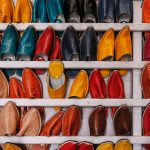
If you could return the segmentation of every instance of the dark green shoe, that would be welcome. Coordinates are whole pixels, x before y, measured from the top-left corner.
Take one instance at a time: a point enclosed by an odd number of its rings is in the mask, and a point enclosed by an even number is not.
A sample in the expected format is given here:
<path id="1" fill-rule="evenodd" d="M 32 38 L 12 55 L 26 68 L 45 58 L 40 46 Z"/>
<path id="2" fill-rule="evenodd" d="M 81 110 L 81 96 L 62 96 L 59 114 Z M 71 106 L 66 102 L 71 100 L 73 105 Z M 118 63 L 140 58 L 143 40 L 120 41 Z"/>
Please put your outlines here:
<path id="1" fill-rule="evenodd" d="M 21 38 L 18 48 L 16 58 L 17 61 L 31 61 L 33 56 L 37 40 L 37 35 L 36 30 L 33 26 L 29 26 L 24 32 Z M 21 76 L 22 74 L 22 69 L 19 69 L 16 71 L 17 75 Z"/>
<path id="2" fill-rule="evenodd" d="M 32 22 L 34 23 L 39 22 L 44 23 L 48 22 L 48 17 L 46 5 L 46 0 L 35 0 L 34 3 L 33 7 L 32 8 Z"/>
<path id="3" fill-rule="evenodd" d="M 15 58 L 16 54 L 19 41 L 19 36 L 17 30 L 14 25 L 10 24 L 9 24 L 6 29 L 3 35 L 2 39 L 2 43 L 0 53 L 0 59 L 3 61 L 15 61 Z M 10 76 L 14 74 L 15 72 L 15 70 L 13 69 L 8 69 L 6 70 L 6 69 L 4 70 L 7 75 Z M 12 64 L 13 66 L 13 63 Z"/>
<path id="4" fill-rule="evenodd" d="M 59 23 L 66 22 L 64 20 L 63 5 L 63 0 L 47 0 L 47 6 L 48 16 L 51 23 L 55 23 L 55 22 Z"/>

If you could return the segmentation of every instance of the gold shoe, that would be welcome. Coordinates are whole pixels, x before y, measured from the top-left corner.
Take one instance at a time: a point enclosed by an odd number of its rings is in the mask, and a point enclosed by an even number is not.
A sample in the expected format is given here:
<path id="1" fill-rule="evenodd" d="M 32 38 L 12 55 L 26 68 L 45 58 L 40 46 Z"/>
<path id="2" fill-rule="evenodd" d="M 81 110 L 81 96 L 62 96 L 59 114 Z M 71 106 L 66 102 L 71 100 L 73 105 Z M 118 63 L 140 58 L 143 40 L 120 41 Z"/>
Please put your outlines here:
<path id="1" fill-rule="evenodd" d="M 17 0 L 17 3 L 14 11 L 13 22 L 16 23 L 27 23 L 31 22 L 32 16 L 32 8 L 30 0 Z"/>
<path id="2" fill-rule="evenodd" d="M 107 30 L 102 37 L 98 45 L 97 58 L 98 61 L 113 61 L 114 59 L 114 54 L 115 38 L 115 34 L 113 29 L 111 28 Z M 104 78 L 105 77 L 109 76 L 110 72 L 110 70 L 108 69 L 103 69 L 102 71 L 101 69 L 101 74 Z"/>
<path id="3" fill-rule="evenodd" d="M 7 150 L 23 150 L 21 148 L 15 145 L 10 143 L 6 143 L 5 145 L 4 143 L 4 148 L 2 149 Z"/>
<path id="4" fill-rule="evenodd" d="M 60 99 L 65 97 L 66 89 L 66 78 L 64 72 L 64 67 L 62 62 L 60 61 L 52 61 L 49 65 L 49 67 L 47 79 L 47 85 L 49 96 L 51 99 L 55 99 L 60 98 Z M 61 109 L 61 107 L 55 107 L 55 108 L 57 111 Z"/>
<path id="5" fill-rule="evenodd" d="M 89 88 L 89 84 L 88 75 L 86 71 L 85 70 L 81 70 L 76 77 L 73 83 L 70 91 L 69 98 L 75 98 L 73 97 L 78 98 L 80 98 L 81 99 L 86 97 L 88 93 Z"/>
<path id="6" fill-rule="evenodd" d="M 132 146 L 130 142 L 127 140 L 121 140 L 117 142 L 114 148 L 114 150 L 132 150 Z"/>
<path id="7" fill-rule="evenodd" d="M 13 20 L 14 7 L 13 0 L 0 0 L 0 23 L 11 23 Z"/>
<path id="8" fill-rule="evenodd" d="M 106 142 L 101 144 L 97 147 L 97 149 L 95 150 L 114 150 L 114 144 L 111 142 Z"/>
<path id="9" fill-rule="evenodd" d="M 131 39 L 130 30 L 129 26 L 125 26 L 119 33 L 117 36 L 115 43 L 115 47 L 116 61 L 131 61 L 132 59 L 132 43 Z M 123 69 L 119 69 L 119 73 L 122 75 L 126 75 L 128 72 L 128 70 Z"/>

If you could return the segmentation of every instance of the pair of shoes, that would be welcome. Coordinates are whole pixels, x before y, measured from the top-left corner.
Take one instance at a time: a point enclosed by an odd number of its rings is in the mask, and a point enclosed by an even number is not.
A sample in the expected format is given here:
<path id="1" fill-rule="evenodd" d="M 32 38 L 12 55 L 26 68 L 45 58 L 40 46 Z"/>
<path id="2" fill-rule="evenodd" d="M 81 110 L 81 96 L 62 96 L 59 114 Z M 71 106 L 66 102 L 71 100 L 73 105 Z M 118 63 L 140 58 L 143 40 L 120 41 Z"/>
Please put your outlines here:
<path id="1" fill-rule="evenodd" d="M 132 150 L 132 146 L 130 142 L 129 141 L 124 139 L 125 140 L 119 140 L 114 146 L 114 143 L 110 142 L 106 142 L 102 143 L 98 146 L 96 150 Z"/>
<path id="2" fill-rule="evenodd" d="M 67 111 L 62 111 L 58 112 L 54 115 L 46 122 L 41 130 L 41 134 L 40 132 L 39 136 L 57 136 L 61 134 L 62 132 L 62 136 L 77 136 L 78 133 L 80 129 L 82 120 L 81 115 L 82 117 L 80 109 L 76 106 L 70 106 L 70 107 L 65 110 Z M 45 149 L 43 150 L 48 150 L 50 145 L 46 144 L 42 145 L 40 144 L 36 144 L 32 146 L 31 150 L 40 150 Z"/>
<path id="3" fill-rule="evenodd" d="M 79 23 L 81 22 L 86 23 L 90 22 L 88 23 L 93 23 L 97 22 L 97 8 L 96 1 L 94 0 L 64 0 L 64 14 L 66 22 L 73 23 Z"/>
<path id="4" fill-rule="evenodd" d="M 23 136 L 37 136 L 39 133 L 41 129 L 41 118 L 40 114 L 38 110 L 34 108 L 31 108 L 25 115 L 22 120 L 21 126 L 19 128 L 20 115 L 19 111 L 16 105 L 12 102 L 8 102 L 2 109 L 0 113 L 0 125 L 1 123 L 0 134 L 1 136 L 10 135 L 8 136 L 12 135 Z M 26 145 L 27 149 L 31 147 L 31 145 Z M 19 130 L 16 129 L 20 128 L 19 129 Z"/>
<path id="5" fill-rule="evenodd" d="M 71 26 L 69 26 L 64 32 L 62 37 L 61 48 L 63 59 L 65 61 L 80 61 L 78 60 L 85 61 L 95 61 L 96 59 L 97 43 L 97 39 L 95 31 L 93 27 L 91 26 L 90 26 L 85 30 L 80 39 L 80 42 L 75 29 Z M 66 73 L 68 78 L 74 78 L 77 74 L 80 71 L 78 70 L 68 70 Z"/>
<path id="6" fill-rule="evenodd" d="M 62 58 L 60 46 L 61 44 L 60 38 L 57 36 L 56 35 L 54 30 L 52 26 L 50 26 L 46 28 L 42 33 L 38 39 L 37 43 L 36 44 L 34 54 L 33 61 L 45 61 L 57 59 L 61 60 Z M 37 69 L 35 70 L 36 74 L 40 75 L 44 74 L 45 70 L 43 69 Z"/>
<path id="7" fill-rule="evenodd" d="M 32 21 L 33 23 L 37 22 L 41 22 L 43 23 L 51 21 L 49 22 L 53 23 L 61 23 L 66 21 L 64 21 L 63 6 L 63 1 L 61 0 L 35 0 L 34 3 L 32 11 Z"/>
<path id="8" fill-rule="evenodd" d="M 97 56 L 97 60 L 100 61 L 113 61 L 115 55 L 115 60 L 118 61 L 131 61 L 132 59 L 132 42 L 130 33 L 130 29 L 129 26 L 125 26 L 118 34 L 115 41 L 115 33 L 113 29 L 111 28 L 106 31 L 99 42 L 98 47 Z M 106 69 L 107 70 L 101 70 L 102 75 L 103 77 L 107 77 L 110 73 L 110 70 Z M 126 75 L 128 72 L 128 70 L 120 69 L 119 71 L 121 75 Z"/>
<path id="9" fill-rule="evenodd" d="M 124 0 L 126 1 L 122 0 L 99 0 L 98 9 L 98 18 L 100 23 L 115 23 L 113 22 L 123 23 L 123 22 L 127 23 L 131 22 L 133 14 L 133 4 L 132 0 Z"/>
<path id="10" fill-rule="evenodd" d="M 26 23 L 31 22 L 32 12 L 32 8 L 30 0 L 17 0 L 16 6 L 14 8 L 14 5 L 13 0 L 1 0 L 0 3 L 0 22 L 3 23 L 12 23 L 10 22 L 19 23 Z"/>
<path id="11" fill-rule="evenodd" d="M 115 132 L 117 136 L 130 136 L 132 133 L 132 115 L 130 109 L 127 105 L 123 105 L 119 107 L 112 117 L 113 119 L 114 126 Z M 107 117 L 107 109 L 102 106 L 97 106 L 92 112 L 89 118 L 89 123 L 90 135 L 93 136 L 104 136 L 106 131 Z"/>
<path id="12" fill-rule="evenodd" d="M 13 61 L 17 60 L 18 61 L 31 60 L 35 47 L 37 39 L 37 34 L 35 29 L 33 26 L 29 26 L 24 32 L 19 43 L 19 35 L 17 31 L 17 30 L 14 25 L 10 24 L 9 24 L 6 29 L 4 33 L 3 34 L 1 46 L 0 53 L 0 59 L 3 61 Z M 9 76 L 12 76 L 15 72 L 15 70 L 13 69 L 5 69 L 5 73 Z M 16 73 L 21 76 L 22 72 L 21 70 L 17 70 Z"/>
<path id="13" fill-rule="evenodd" d="M 69 141 L 65 142 L 59 146 L 58 150 L 94 150 L 94 148 L 93 144 L 86 142 L 78 142 L 72 141 Z"/>

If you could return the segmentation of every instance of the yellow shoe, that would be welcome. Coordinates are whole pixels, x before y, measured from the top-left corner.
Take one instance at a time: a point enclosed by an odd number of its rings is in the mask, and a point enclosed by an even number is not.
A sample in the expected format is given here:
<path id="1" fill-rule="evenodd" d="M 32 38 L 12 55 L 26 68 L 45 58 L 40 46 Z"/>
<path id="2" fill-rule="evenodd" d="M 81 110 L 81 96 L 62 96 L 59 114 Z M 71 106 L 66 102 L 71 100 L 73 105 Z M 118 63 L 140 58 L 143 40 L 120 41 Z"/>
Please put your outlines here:
<path id="1" fill-rule="evenodd" d="M 32 8 L 30 0 L 17 0 L 17 2 L 14 13 L 13 20 L 14 23 L 27 23 L 31 22 L 32 16 Z"/>
<path id="2" fill-rule="evenodd" d="M 132 150 L 132 146 L 130 142 L 127 140 L 121 140 L 117 142 L 114 148 L 114 150 Z"/>
<path id="3" fill-rule="evenodd" d="M 88 93 L 89 85 L 88 75 L 86 71 L 85 70 L 81 70 L 76 77 L 73 83 L 70 91 L 69 98 L 73 98 L 74 97 L 79 98 L 81 99 L 86 97 Z"/>
<path id="4" fill-rule="evenodd" d="M 114 148 L 114 144 L 111 142 L 107 142 L 100 144 L 97 148 L 96 150 L 113 150 Z"/>
<path id="5" fill-rule="evenodd" d="M 65 97 L 66 89 L 66 78 L 64 72 L 64 67 L 62 62 L 60 61 L 52 61 L 51 63 L 50 61 L 49 67 L 47 79 L 47 84 L 49 96 L 50 98 L 55 99 L 59 98 L 63 98 Z M 62 108 L 58 107 L 55 107 L 56 110 L 60 110 Z"/>
<path id="6" fill-rule="evenodd" d="M 125 26 L 119 33 L 116 39 L 115 44 L 115 48 L 116 60 L 119 61 L 131 61 L 132 59 L 132 43 L 131 39 L 130 30 L 129 26 Z M 128 72 L 128 70 L 122 69 L 120 69 L 119 72 L 121 75 L 126 75 Z"/>
<path id="7" fill-rule="evenodd" d="M 0 23 L 11 23 L 13 19 L 14 7 L 13 0 L 0 0 Z"/>
<path id="8" fill-rule="evenodd" d="M 102 37 L 102 38 L 99 43 L 98 45 L 97 58 L 98 61 L 113 61 L 114 57 L 114 51 L 115 41 L 115 37 L 114 30 L 111 28 L 107 30 Z M 102 71 L 101 69 L 101 74 L 104 78 L 105 77 L 109 76 L 110 72 L 110 70 L 108 69 L 103 69 Z"/>
<path id="9" fill-rule="evenodd" d="M 4 143 L 4 150 L 21 150 L 21 148 L 19 148 L 19 147 L 15 145 L 10 143 L 6 143 L 5 145 Z"/>

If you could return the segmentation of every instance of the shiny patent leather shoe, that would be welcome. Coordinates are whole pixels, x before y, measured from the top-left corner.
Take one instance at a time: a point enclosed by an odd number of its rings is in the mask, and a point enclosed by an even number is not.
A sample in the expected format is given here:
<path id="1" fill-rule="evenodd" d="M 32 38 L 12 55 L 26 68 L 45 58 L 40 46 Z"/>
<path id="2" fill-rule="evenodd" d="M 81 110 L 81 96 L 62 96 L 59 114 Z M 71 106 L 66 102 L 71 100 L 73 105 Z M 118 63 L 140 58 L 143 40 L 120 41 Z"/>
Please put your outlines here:
<path id="1" fill-rule="evenodd" d="M 62 37 L 61 48 L 63 59 L 65 61 L 79 61 L 79 57 L 80 51 L 79 42 L 77 34 L 75 30 L 72 26 L 69 26 L 64 32 Z M 67 69 L 66 74 L 68 78 L 73 78 L 78 74 L 79 70 L 68 70 Z"/>
<path id="2" fill-rule="evenodd" d="M 150 35 L 148 36 L 147 37 L 144 44 L 143 55 L 143 60 L 146 61 L 150 61 Z"/>
<path id="3" fill-rule="evenodd" d="M 118 141 L 115 145 L 114 150 L 132 150 L 132 146 L 130 142 L 127 140 L 122 140 Z"/>
<path id="4" fill-rule="evenodd" d="M 25 95 L 21 81 L 14 77 L 10 79 L 9 86 L 10 90 L 9 95 L 10 98 L 25 98 Z"/>
<path id="5" fill-rule="evenodd" d="M 124 85 L 123 81 L 120 74 L 116 69 L 115 72 L 114 70 L 108 80 L 108 84 L 107 88 L 108 94 L 108 98 L 123 99 L 125 98 Z M 112 114 L 113 116 L 116 111 L 118 109 L 115 107 L 113 107 L 112 110 Z"/>
<path id="6" fill-rule="evenodd" d="M 13 0 L 1 0 L 0 3 L 0 23 L 11 23 L 13 20 L 14 6 Z"/>
<path id="7" fill-rule="evenodd" d="M 105 143 L 101 143 L 96 149 L 97 150 L 114 150 L 114 144 L 111 142 L 103 142 Z"/>
<path id="8" fill-rule="evenodd" d="M 55 41 L 55 32 L 53 28 L 54 27 L 49 26 L 48 29 L 47 27 L 45 31 L 44 29 L 44 31 L 40 36 L 37 42 L 34 54 L 34 56 L 33 60 L 36 61 L 47 61 L 51 51 L 53 50 L 55 42 L 54 39 Z M 38 74 L 39 75 L 44 74 L 45 70 L 41 69 L 37 69 L 35 70 L 36 74 Z"/>
<path id="9" fill-rule="evenodd" d="M 48 22 L 48 17 L 46 4 L 46 0 L 34 0 L 34 4 L 32 10 L 32 22 L 35 23 L 37 22 L 44 23 Z"/>
<path id="10" fill-rule="evenodd" d="M 124 105 L 120 106 L 117 110 L 114 115 L 114 124 L 115 132 L 117 136 L 130 136 L 132 133 L 132 115 L 130 109 L 127 105 Z"/>
<path id="11" fill-rule="evenodd" d="M 96 59 L 97 43 L 97 39 L 94 28 L 91 26 L 86 29 L 81 37 L 80 44 L 80 60 L 83 61 L 95 61 Z"/>
<path id="12" fill-rule="evenodd" d="M 112 61 L 114 60 L 114 56 L 115 40 L 115 33 L 113 29 L 111 28 L 109 29 L 105 32 L 100 40 L 98 45 L 97 56 L 97 60 L 100 61 Z M 111 71 L 108 69 L 103 69 L 100 71 L 102 76 L 104 77 L 108 77 Z"/>
<path id="13" fill-rule="evenodd" d="M 6 29 L 3 35 L 1 46 L 0 55 L 1 60 L 4 61 L 15 61 L 15 58 L 18 46 L 19 40 L 19 36 L 17 30 L 14 25 L 10 24 L 9 24 Z M 13 69 L 6 69 L 4 70 L 7 75 L 10 76 L 14 74 L 15 72 L 15 70 Z"/>
<path id="14" fill-rule="evenodd" d="M 132 42 L 131 37 L 130 30 L 129 26 L 124 26 L 126 27 L 123 27 L 121 31 L 118 34 L 115 41 L 115 52 L 116 60 L 119 61 L 131 61 L 132 59 Z M 128 70 L 123 69 L 119 69 L 120 74 L 122 75 L 126 75 L 128 72 Z M 129 44 L 124 44 L 127 43 Z"/>
<path id="15" fill-rule="evenodd" d="M 65 136 L 76 136 L 78 133 L 80 129 L 82 120 L 81 115 L 80 109 L 76 106 L 70 106 L 66 111 L 64 114 L 62 121 L 62 135 Z"/>
<path id="16" fill-rule="evenodd" d="M 78 144 L 78 150 L 94 150 L 94 148 L 93 144 L 86 142 L 82 142 Z"/>
<path id="17" fill-rule="evenodd" d="M 115 4 L 114 0 L 100 0 L 98 6 L 98 19 L 100 23 L 114 23 L 115 21 Z"/>
<path id="18" fill-rule="evenodd" d="M 82 99 L 86 97 L 88 93 L 89 88 L 89 84 L 88 75 L 86 71 L 85 70 L 81 70 L 76 77 L 71 87 L 69 95 L 69 98 L 77 98 Z"/>
<path id="19" fill-rule="evenodd" d="M 55 59 L 59 60 L 62 60 L 61 45 L 61 41 L 59 37 L 57 36 L 55 36 L 55 45 L 52 51 L 53 52 L 49 55 L 49 59 L 50 61 L 53 60 L 57 60 Z"/>
<path id="20" fill-rule="evenodd" d="M 22 124 L 20 130 L 17 134 L 17 136 L 36 136 L 40 133 L 41 129 L 41 118 L 40 114 L 38 110 L 34 108 L 31 108 L 26 114 L 23 118 Z M 27 149 L 30 149 L 31 145 L 26 145 Z"/>
<path id="21" fill-rule="evenodd" d="M 7 144 L 4 144 L 4 146 L 3 150 L 23 150 L 21 148 L 14 144 L 9 143 L 5 143 Z"/>
<path id="22" fill-rule="evenodd" d="M 150 63 L 148 63 L 144 66 L 141 76 L 141 81 L 143 93 L 143 95 L 145 99 L 149 99 L 150 97 L 150 77 L 149 79 L 150 73 Z"/>
<path id="23" fill-rule="evenodd" d="M 91 114 L 89 119 L 89 123 L 90 135 L 93 136 L 101 136 L 105 134 L 106 126 L 106 117 L 107 119 L 106 114 L 106 112 L 104 107 L 100 106 L 98 106 L 98 108 L 97 106 Z"/>
<path id="24" fill-rule="evenodd" d="M 42 128 L 40 133 L 39 136 L 56 136 L 60 134 L 62 130 L 62 118 L 64 114 L 64 113 L 65 112 L 61 111 L 57 113 L 49 119 L 46 123 Z M 49 145 L 47 144 L 42 145 L 40 144 L 35 144 L 34 146 L 33 144 L 31 150 L 47 150 L 49 149 Z"/>
<path id="25" fill-rule="evenodd" d="M 42 85 L 40 80 L 36 74 L 29 68 L 25 68 L 23 71 L 22 76 L 22 80 L 23 88 L 25 93 L 25 97 L 28 98 L 41 98 L 43 97 L 42 90 Z"/>
<path id="26" fill-rule="evenodd" d="M 14 104 L 16 103 L 11 102 L 7 102 L 5 106 L 2 109 L 0 113 L 0 125 L 1 123 L 0 134 L 1 136 L 10 135 L 8 136 L 16 135 L 17 130 L 19 122 L 20 117 L 19 112 L 16 105 Z"/>
<path id="27" fill-rule="evenodd" d="M 47 82 L 48 92 L 51 99 L 63 98 L 65 97 L 66 89 L 66 78 L 64 72 L 64 67 L 62 62 L 60 61 L 51 61 L 49 65 L 49 70 L 47 78 Z M 56 110 L 60 110 L 61 108 L 59 107 L 55 107 Z"/>
<path id="28" fill-rule="evenodd" d="M 89 86 L 90 94 L 92 98 L 98 98 L 103 99 L 107 97 L 106 89 L 106 85 L 104 80 L 101 75 L 100 70 L 96 69 L 94 69 L 91 73 L 89 79 Z"/>
<path id="29" fill-rule="evenodd" d="M 97 8 L 96 1 L 94 0 L 82 0 L 81 2 L 81 6 L 83 21 L 85 23 L 96 23 L 97 19 Z"/>
<path id="30" fill-rule="evenodd" d="M 71 23 L 80 23 L 81 21 L 81 11 L 80 4 L 80 0 L 64 0 L 64 11 L 65 21 Z"/>
<path id="31" fill-rule="evenodd" d="M 47 10 L 49 19 L 51 23 L 55 23 L 55 22 L 59 23 L 66 22 L 64 20 L 63 5 L 63 1 L 61 0 L 56 0 L 58 1 L 54 0 L 47 0 Z"/>
<path id="32" fill-rule="evenodd" d="M 1 84 L 0 89 L 0 98 L 8 98 L 9 94 L 9 87 L 8 82 L 3 72 L 0 70 L 0 86 Z"/>
<path id="33" fill-rule="evenodd" d="M 121 0 L 116 0 L 116 21 L 119 23 L 123 23 L 123 22 L 127 23 L 131 22 L 133 14 L 133 1 L 131 0 L 125 0 L 127 1 Z"/>
<path id="34" fill-rule="evenodd" d="M 16 23 L 27 23 L 31 22 L 32 16 L 32 8 L 30 0 L 17 0 L 16 6 L 14 11 L 13 18 L 13 22 Z"/>
<path id="35" fill-rule="evenodd" d="M 37 36 L 36 29 L 32 26 L 28 26 L 26 30 L 24 32 L 20 40 L 19 45 L 17 51 L 16 60 L 19 61 L 31 61 L 33 56 L 37 40 Z M 16 71 L 17 75 L 21 76 L 22 74 L 22 68 L 21 70 L 19 69 L 17 70 Z"/>
<path id="36" fill-rule="evenodd" d="M 77 150 L 78 148 L 78 146 L 76 142 L 72 141 L 68 141 L 64 143 L 59 146 L 58 150 Z"/>
<path id="37" fill-rule="evenodd" d="M 146 136 L 150 136 L 150 103 L 145 109 L 143 115 L 143 135 Z M 148 145 L 144 145 L 146 150 L 149 150 L 150 148 L 150 144 L 146 144 Z"/>

